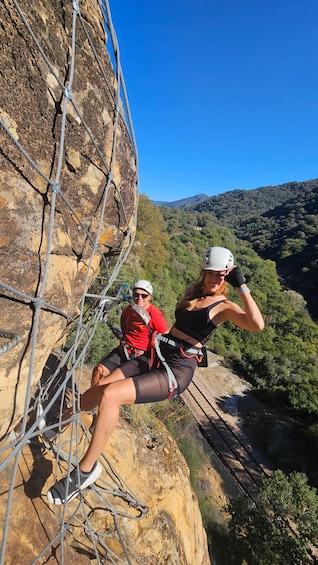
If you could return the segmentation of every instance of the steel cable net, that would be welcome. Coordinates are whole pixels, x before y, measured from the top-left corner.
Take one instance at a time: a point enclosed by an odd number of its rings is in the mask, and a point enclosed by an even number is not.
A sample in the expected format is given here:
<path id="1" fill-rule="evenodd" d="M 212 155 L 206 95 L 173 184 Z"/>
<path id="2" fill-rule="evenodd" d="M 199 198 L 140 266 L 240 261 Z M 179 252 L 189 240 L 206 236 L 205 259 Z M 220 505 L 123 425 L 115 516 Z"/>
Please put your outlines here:
<path id="1" fill-rule="evenodd" d="M 56 145 L 57 163 L 53 173 L 40 166 L 41 158 L 35 159 L 1 112 L 1 125 L 8 144 L 21 154 L 21 170 L 26 163 L 48 187 L 49 201 L 49 220 L 45 223 L 47 244 L 44 264 L 34 294 L 0 280 L 1 296 L 12 304 L 22 306 L 32 311 L 32 325 L 28 336 L 14 328 L 4 326 L 0 331 L 0 354 L 2 358 L 23 346 L 28 348 L 28 376 L 23 398 L 24 410 L 19 424 L 8 428 L 0 443 L 1 509 L 2 526 L 0 564 L 18 563 L 20 546 L 23 564 L 49 563 L 70 564 L 82 555 L 95 563 L 131 563 L 121 530 L 122 520 L 141 520 L 148 510 L 121 478 L 105 455 L 99 460 L 103 470 L 101 478 L 78 497 L 53 514 L 51 528 L 44 526 L 37 508 L 39 523 L 31 525 L 36 531 L 44 530 L 46 541 L 39 550 L 35 545 L 27 548 L 22 532 L 16 532 L 16 512 L 21 502 L 17 493 L 20 469 L 30 466 L 30 454 L 34 456 L 33 472 L 36 471 L 35 459 L 40 459 L 42 465 L 51 464 L 52 481 L 77 465 L 90 439 L 89 419 L 84 419 L 78 406 L 87 351 L 99 323 L 107 318 L 108 312 L 126 296 L 118 281 L 119 272 L 133 243 L 138 197 L 136 180 L 134 223 L 129 220 L 120 188 L 116 184 L 114 173 L 119 134 L 125 129 L 137 165 L 137 157 L 133 130 L 119 56 L 119 51 L 108 2 L 82 2 L 88 10 L 91 4 L 98 8 L 106 31 L 111 40 L 106 45 L 114 72 L 114 82 L 110 84 L 81 8 L 81 2 L 75 0 L 64 3 L 71 13 L 71 26 L 65 32 L 69 39 L 67 58 L 69 62 L 67 81 L 61 79 L 54 65 L 47 55 L 47 47 L 37 37 L 37 30 L 30 23 L 28 11 L 36 10 L 33 3 L 8 0 L 5 9 L 10 10 L 12 19 L 18 22 L 30 45 L 38 50 L 39 68 L 46 66 L 60 91 L 60 122 L 59 139 Z M 89 249 L 85 262 L 86 271 L 80 292 L 81 299 L 77 317 L 46 299 L 53 245 L 57 238 L 56 223 L 62 204 L 85 237 L 85 250 Z M 89 146 L 102 164 L 105 184 L 99 207 L 98 221 L 95 230 L 91 230 L 74 206 L 74 202 L 64 187 L 62 171 L 65 162 L 67 130 L 70 125 L 67 115 L 71 111 L 76 117 L 76 121 L 84 131 Z M 76 98 L 73 88 L 76 72 L 79 30 L 85 36 L 85 49 L 90 49 L 99 73 L 105 81 L 105 88 L 113 97 L 113 134 L 107 150 L 96 141 L 90 129 L 85 111 Z M 73 337 L 69 346 L 54 349 L 45 364 L 41 378 L 34 384 L 35 361 L 40 346 L 41 322 L 44 312 L 47 319 L 62 318 L 72 329 Z M 119 216 L 124 218 L 127 227 L 116 253 L 107 254 L 100 242 L 103 223 L 107 219 L 109 195 L 113 191 Z M 51 428 L 50 415 L 55 412 L 61 415 L 66 406 L 73 406 L 73 416 L 67 433 L 60 434 L 56 442 L 46 442 L 42 432 Z M 77 548 L 71 560 L 69 550 L 70 544 Z M 96 267 L 96 256 L 103 275 L 102 279 Z M 91 290 L 97 282 L 98 293 Z M 49 82 L 46 86 L 48 94 L 52 86 Z M 26 67 L 31 63 L 25 60 Z"/>

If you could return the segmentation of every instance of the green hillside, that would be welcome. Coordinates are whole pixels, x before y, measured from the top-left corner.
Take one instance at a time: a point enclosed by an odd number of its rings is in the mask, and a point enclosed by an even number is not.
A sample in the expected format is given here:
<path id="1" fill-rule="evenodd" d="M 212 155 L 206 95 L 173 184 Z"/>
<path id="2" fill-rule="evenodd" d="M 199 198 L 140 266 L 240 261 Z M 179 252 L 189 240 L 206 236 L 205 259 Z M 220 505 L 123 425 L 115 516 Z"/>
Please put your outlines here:
<path id="1" fill-rule="evenodd" d="M 241 214 L 236 214 L 235 227 L 230 225 L 229 217 L 235 218 L 235 210 L 228 204 L 237 201 L 237 192 L 222 195 L 221 203 L 213 197 L 196 208 L 174 208 L 154 206 L 145 195 L 140 195 L 136 238 L 132 249 L 120 273 L 120 280 L 131 286 L 139 278 L 149 279 L 154 287 L 153 301 L 165 314 L 172 325 L 175 306 L 187 285 L 197 279 L 204 251 L 212 245 L 223 245 L 233 250 L 237 264 L 241 266 L 254 297 L 264 315 L 265 327 L 261 332 L 245 332 L 227 321 L 208 341 L 208 348 L 224 358 L 226 364 L 251 383 L 253 395 L 261 409 L 244 411 L 244 425 L 253 441 L 272 463 L 275 472 L 264 496 L 269 497 L 271 509 L 284 491 L 291 492 L 297 503 L 287 508 L 284 503 L 275 515 L 281 526 L 291 520 L 302 533 L 298 539 L 291 539 L 289 530 L 283 533 L 276 523 L 273 533 L 271 524 L 259 508 L 242 506 L 230 508 L 232 518 L 231 531 L 235 544 L 243 542 L 244 548 L 237 552 L 245 555 L 247 527 L 254 533 L 249 543 L 257 557 L 248 563 L 261 563 L 264 547 L 254 540 L 262 539 L 265 528 L 269 537 L 264 542 L 268 551 L 270 538 L 277 559 L 271 555 L 267 563 L 306 563 L 307 544 L 317 543 L 317 517 L 305 512 L 308 522 L 304 536 L 302 530 L 303 518 L 295 514 L 298 508 L 316 508 L 318 433 L 318 328 L 308 313 L 302 295 L 281 284 L 276 265 L 283 265 L 285 252 L 295 275 L 299 270 L 299 255 L 289 239 L 305 241 L 304 249 L 314 249 L 317 186 L 317 181 L 311 181 L 304 186 L 290 186 L 285 190 L 261 189 L 260 205 L 257 209 L 259 193 L 256 189 L 251 195 L 255 208 L 252 215 L 250 202 L 244 200 L 247 194 L 240 200 Z M 92 364 L 100 360 L 117 342 L 107 324 L 99 324 L 86 361 Z M 124 303 L 110 311 L 108 322 L 116 326 Z M 301 558 L 286 562 L 286 542 L 294 556 L 301 544 Z M 236 293 L 230 288 L 230 300 L 241 302 Z M 308 271 L 312 274 L 315 267 L 313 251 Z M 167 409 L 175 421 L 175 402 Z M 227 216 L 220 212 L 231 208 L 231 213 Z M 292 230 L 304 231 L 304 237 Z M 239 531 L 234 530 L 237 522 Z M 244 531 L 239 528 L 244 524 Z"/>
<path id="2" fill-rule="evenodd" d="M 318 281 L 318 179 L 298 183 L 289 183 L 273 187 L 266 187 L 248 191 L 233 191 L 214 197 L 196 206 L 195 210 L 201 213 L 210 213 L 212 218 L 217 218 L 220 223 L 232 229 L 236 237 L 247 242 L 263 259 L 270 259 L 276 263 L 278 273 L 282 282 L 285 286 L 301 293 L 307 302 L 309 310 L 314 318 L 318 320 L 318 303 L 316 290 Z"/>
<path id="3" fill-rule="evenodd" d="M 233 229 L 239 229 L 242 223 L 251 218 L 260 216 L 292 199 L 298 198 L 302 199 L 303 195 L 310 192 L 318 186 L 318 179 L 315 179 L 302 182 L 291 182 L 275 186 L 262 187 L 250 190 L 233 190 L 210 198 L 202 203 L 195 206 L 196 210 L 202 212 L 212 212 L 219 221 L 227 225 Z"/>

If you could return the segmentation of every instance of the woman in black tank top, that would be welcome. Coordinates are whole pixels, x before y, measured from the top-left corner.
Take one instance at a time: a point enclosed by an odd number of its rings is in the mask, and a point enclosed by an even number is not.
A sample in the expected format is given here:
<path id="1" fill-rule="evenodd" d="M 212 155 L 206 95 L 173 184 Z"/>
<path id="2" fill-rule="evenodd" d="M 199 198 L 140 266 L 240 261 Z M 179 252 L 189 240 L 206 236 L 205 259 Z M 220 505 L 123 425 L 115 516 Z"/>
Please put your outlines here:
<path id="1" fill-rule="evenodd" d="M 233 255 L 228 249 L 221 247 L 211 247 L 205 254 L 199 279 L 196 283 L 187 288 L 182 299 L 176 308 L 176 321 L 169 333 L 161 336 L 157 343 L 157 353 L 159 360 L 159 367 L 143 374 L 138 374 L 139 370 L 135 360 L 129 361 L 109 375 L 97 385 L 87 390 L 81 398 L 81 409 L 89 411 L 98 405 L 98 414 L 90 443 L 86 452 L 80 463 L 80 483 L 75 494 L 66 483 L 66 478 L 59 481 L 49 490 L 48 499 L 52 504 L 61 504 L 96 480 L 96 470 L 97 460 L 118 421 L 121 406 L 134 404 L 160 401 L 183 392 L 191 382 L 196 366 L 202 355 L 202 347 L 219 325 L 230 320 L 240 328 L 251 331 L 263 330 L 264 324 L 262 315 L 252 296 L 240 269 L 234 265 Z M 242 307 L 226 298 L 228 283 L 235 288 L 242 303 Z"/>

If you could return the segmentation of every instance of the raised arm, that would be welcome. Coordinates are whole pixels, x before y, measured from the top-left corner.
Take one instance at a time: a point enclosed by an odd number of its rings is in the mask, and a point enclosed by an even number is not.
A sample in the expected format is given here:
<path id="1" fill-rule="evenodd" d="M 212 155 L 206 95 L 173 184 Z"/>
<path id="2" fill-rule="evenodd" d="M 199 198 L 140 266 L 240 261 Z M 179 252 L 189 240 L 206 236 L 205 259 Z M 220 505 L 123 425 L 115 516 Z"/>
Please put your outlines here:
<path id="1" fill-rule="evenodd" d="M 246 284 L 246 281 L 241 271 L 238 267 L 233 267 L 233 269 L 226 275 L 225 280 L 233 286 L 238 293 L 242 302 L 243 309 L 235 303 L 229 301 L 227 307 L 224 311 L 224 319 L 233 321 L 238 327 L 251 331 L 261 331 L 264 327 L 264 320 L 262 315 Z"/>

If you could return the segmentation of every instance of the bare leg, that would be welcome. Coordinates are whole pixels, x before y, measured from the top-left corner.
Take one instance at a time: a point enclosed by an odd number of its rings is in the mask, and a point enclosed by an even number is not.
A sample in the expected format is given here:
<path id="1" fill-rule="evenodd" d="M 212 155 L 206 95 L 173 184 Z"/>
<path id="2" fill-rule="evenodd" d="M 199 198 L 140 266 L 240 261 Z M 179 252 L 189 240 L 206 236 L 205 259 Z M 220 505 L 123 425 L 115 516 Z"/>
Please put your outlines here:
<path id="1" fill-rule="evenodd" d="M 83 472 L 90 472 L 101 453 L 111 434 L 118 422 L 121 405 L 131 405 L 135 403 L 136 397 L 135 385 L 131 378 L 114 382 L 104 387 L 93 387 L 100 390 L 101 396 L 99 406 L 98 414 L 95 425 L 93 434 L 88 448 L 80 463 L 80 467 Z"/>
<path id="2" fill-rule="evenodd" d="M 114 369 L 110 374 L 109 372 L 99 378 L 98 385 L 96 386 L 102 386 L 106 384 L 109 384 L 116 381 L 125 379 L 125 377 L 120 368 L 119 366 L 118 368 Z M 106 369 L 105 366 L 104 369 Z"/>
<path id="3" fill-rule="evenodd" d="M 85 411 L 89 411 L 99 405 L 101 398 L 103 394 L 103 388 L 107 385 L 120 380 L 125 380 L 125 377 L 119 367 L 112 372 L 104 376 L 100 376 L 99 380 L 97 385 L 90 388 L 81 395 L 80 402 L 80 406 L 81 410 Z M 68 420 L 73 414 L 73 408 L 69 408 L 62 414 L 62 422 Z"/>
<path id="4" fill-rule="evenodd" d="M 99 364 L 95 366 L 92 373 L 91 386 L 95 386 L 100 384 L 99 381 L 104 378 L 108 376 L 110 373 L 109 369 L 100 363 Z"/>

